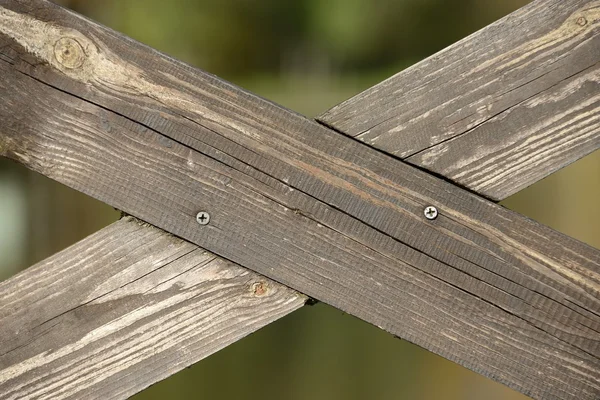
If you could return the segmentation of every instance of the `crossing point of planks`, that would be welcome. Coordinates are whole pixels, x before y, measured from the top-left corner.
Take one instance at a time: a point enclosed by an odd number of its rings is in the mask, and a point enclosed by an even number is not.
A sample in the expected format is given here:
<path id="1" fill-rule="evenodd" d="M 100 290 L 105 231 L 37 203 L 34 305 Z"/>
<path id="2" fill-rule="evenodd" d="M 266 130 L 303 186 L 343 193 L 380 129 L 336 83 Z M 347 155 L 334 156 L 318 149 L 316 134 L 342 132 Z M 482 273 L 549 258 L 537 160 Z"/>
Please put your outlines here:
<path id="1" fill-rule="evenodd" d="M 497 205 L 478 195 L 497 199 L 600 147 L 598 81 L 600 5 L 598 1 L 537 1 L 517 13 L 323 115 L 320 120 L 342 132 L 365 139 L 378 129 L 392 128 L 370 142 L 376 149 L 257 97 L 215 77 L 180 63 L 47 1 L 0 1 L 0 91 L 6 94 L 0 102 L 0 154 L 182 238 L 213 253 L 381 327 L 387 331 L 538 399 L 597 399 L 600 392 L 600 252 Z M 232 341 L 301 305 L 305 298 L 273 282 L 282 298 L 250 307 L 246 317 L 258 321 L 247 328 L 233 328 Z M 0 390 L 30 379 L 27 370 L 15 377 L 14 370 L 51 346 L 52 329 L 64 329 L 57 323 L 33 348 L 24 346 L 22 359 L 0 356 Z M 444 100 L 434 94 L 441 82 L 458 82 L 468 75 L 480 81 L 474 89 L 455 84 L 456 97 Z M 466 186 L 471 192 L 379 151 L 408 156 L 408 162 L 427 168 L 438 162 L 461 167 L 431 169 Z M 419 114 L 404 113 L 403 91 L 422 94 Z M 475 168 L 464 176 L 478 176 L 484 186 L 461 180 L 450 171 Z M 38 326 L 24 321 L 26 334 L 7 343 L 39 337 Z M 201 227 L 195 220 L 200 210 L 210 212 L 211 223 Z M 424 218 L 423 209 L 433 204 L 440 213 L 434 221 Z M 462 118 L 455 128 L 438 130 L 449 116 Z M 514 35 L 514 28 L 527 23 L 540 25 L 522 35 Z M 380 106 L 364 117 L 363 101 Z M 246 271 L 216 257 L 225 270 Z M 49 267 L 41 266 L 31 272 L 30 282 Z M 199 349 L 183 364 L 197 361 L 204 353 Z M 13 303 L 16 310 L 27 309 L 27 299 Z M 3 284 L 8 294 L 19 277 Z M 148 384 L 178 369 L 167 369 Z M 212 346 L 216 349 L 231 343 L 231 339 Z M 61 397 L 48 383 L 47 393 Z M 418 127 L 418 135 L 409 136 L 411 127 Z M 412 155 L 429 151 L 420 161 Z M 464 137 L 468 146 L 456 145 Z M 101 387 L 112 387 L 109 378 Z"/>

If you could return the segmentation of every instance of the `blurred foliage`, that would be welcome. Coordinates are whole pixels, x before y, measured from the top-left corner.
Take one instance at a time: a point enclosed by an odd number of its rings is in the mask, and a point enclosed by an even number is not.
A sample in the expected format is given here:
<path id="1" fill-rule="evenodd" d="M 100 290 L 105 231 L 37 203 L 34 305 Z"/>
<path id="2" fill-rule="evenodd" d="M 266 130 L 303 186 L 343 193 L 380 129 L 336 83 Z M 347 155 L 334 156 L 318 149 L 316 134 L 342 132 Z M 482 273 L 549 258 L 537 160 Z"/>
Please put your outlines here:
<path id="1" fill-rule="evenodd" d="M 309 73 L 362 73 L 395 65 L 409 65 L 434 53 L 526 3 L 522 0 L 483 1 L 477 0 L 207 0 L 121 0 L 66 0 L 62 3 L 138 40 L 209 71 L 230 79 L 265 74 L 277 75 L 296 72 Z"/>
<path id="2" fill-rule="evenodd" d="M 99 22 L 173 56 L 238 84 L 256 93 L 307 115 L 314 115 L 430 55 L 525 4 L 527 0 L 114 0 L 63 0 L 57 1 Z M 323 304 L 304 308 L 136 396 L 137 400 L 164 399 L 234 399 L 256 397 L 263 399 L 418 399 L 506 400 L 526 397 Z M 48 256 L 116 219 L 118 214 L 109 207 L 0 159 L 0 195 L 0 207 L 14 208 L 17 181 L 27 212 L 23 212 L 27 234 L 19 233 L 19 238 L 27 240 L 18 267 L 22 268 Z M 600 248 L 600 181 L 600 153 L 596 153 L 507 200 L 503 204 L 588 243 Z M 17 269 L 14 265 L 4 266 L 5 275 L 0 261 L 0 280 Z M 7 220 L 2 220 L 6 235 L 14 232 Z M 12 241 L 9 245 L 15 254 L 22 251 Z"/>
<path id="3" fill-rule="evenodd" d="M 141 42 L 307 115 L 313 116 L 455 42 L 526 4 L 527 0 L 229 0 L 64 0 L 57 1 Z"/>

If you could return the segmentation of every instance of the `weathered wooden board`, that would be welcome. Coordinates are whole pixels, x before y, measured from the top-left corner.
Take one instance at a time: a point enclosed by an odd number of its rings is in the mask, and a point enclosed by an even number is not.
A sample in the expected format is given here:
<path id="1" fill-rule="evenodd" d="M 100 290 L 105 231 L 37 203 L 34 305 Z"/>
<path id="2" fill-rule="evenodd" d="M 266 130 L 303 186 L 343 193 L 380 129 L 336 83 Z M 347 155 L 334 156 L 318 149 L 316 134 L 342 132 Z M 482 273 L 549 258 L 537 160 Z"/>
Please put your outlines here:
<path id="1" fill-rule="evenodd" d="M 0 396 L 3 400 L 16 399 L 124 399 L 215 352 L 303 305 L 306 297 L 160 230 L 127 217 L 7 281 L 0 283 Z"/>
<path id="2" fill-rule="evenodd" d="M 599 330 L 600 252 L 529 220 L 204 73 L 177 62 L 48 3 L 37 1 L 24 3 L 4 1 L 0 10 L 0 28 L 4 62 L 0 62 L 0 90 L 6 95 L 0 103 L 0 151 L 27 166 L 311 296 L 327 302 L 428 349 L 539 399 L 595 399 L 600 391 Z M 442 214 L 432 223 L 423 217 L 423 207 L 436 204 Z M 211 224 L 200 228 L 193 217 L 202 209 L 212 213 Z"/>
<path id="3" fill-rule="evenodd" d="M 470 189 L 495 200 L 501 200 L 563 167 L 600 147 L 600 2 L 587 0 L 537 0 L 494 24 L 333 108 L 317 118 L 323 123 L 379 149 L 446 177 Z"/>

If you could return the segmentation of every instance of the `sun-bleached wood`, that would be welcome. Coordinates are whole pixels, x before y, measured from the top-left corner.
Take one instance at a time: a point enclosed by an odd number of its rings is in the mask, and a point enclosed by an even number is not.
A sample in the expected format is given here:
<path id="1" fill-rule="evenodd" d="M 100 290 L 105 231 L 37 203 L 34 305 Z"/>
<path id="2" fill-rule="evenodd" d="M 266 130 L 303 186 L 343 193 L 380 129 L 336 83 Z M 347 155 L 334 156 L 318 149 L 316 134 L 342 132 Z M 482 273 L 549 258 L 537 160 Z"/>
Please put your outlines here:
<path id="1" fill-rule="evenodd" d="M 516 12 L 446 49 L 333 108 L 316 119 L 321 122 L 381 150 L 399 157 L 413 164 L 439 174 L 491 199 L 501 200 L 588 154 L 600 147 L 600 2 L 587 0 L 536 0 Z"/>
<path id="2" fill-rule="evenodd" d="M 0 89 L 7 95 L 0 104 L 0 152 L 42 173 L 311 296 L 319 299 L 536 398 L 595 400 L 599 391 L 598 333 L 600 329 L 598 306 L 600 252 L 485 200 L 200 71 L 173 60 L 45 1 L 1 2 L 0 22 L 3 56 L 0 65 Z M 437 205 L 441 215 L 433 223 L 423 217 L 424 206 Z M 199 227 L 194 218 L 199 209 L 208 211 L 212 217 L 209 226 Z"/>
<path id="3" fill-rule="evenodd" d="M 194 245 L 129 217 L 127 217 L 0 284 L 0 396 L 3 400 L 16 399 L 124 399 L 202 359 L 302 306 L 307 297 L 214 255 Z"/>

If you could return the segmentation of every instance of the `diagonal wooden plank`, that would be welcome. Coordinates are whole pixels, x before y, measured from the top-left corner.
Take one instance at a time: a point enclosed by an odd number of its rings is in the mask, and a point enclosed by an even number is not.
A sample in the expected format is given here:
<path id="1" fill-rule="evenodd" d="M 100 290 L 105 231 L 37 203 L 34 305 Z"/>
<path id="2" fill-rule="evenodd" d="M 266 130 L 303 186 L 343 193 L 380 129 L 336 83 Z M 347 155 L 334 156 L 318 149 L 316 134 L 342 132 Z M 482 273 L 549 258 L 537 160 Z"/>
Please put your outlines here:
<path id="1" fill-rule="evenodd" d="M 160 55 L 140 45 L 45 2 L 27 5 L 9 2 L 0 23 L 6 42 L 14 41 L 0 66 L 0 89 L 8 94 L 0 105 L 0 117 L 3 121 L 0 151 L 38 171 L 111 204 L 310 295 L 323 300 L 413 342 L 537 398 L 596 399 L 599 389 L 598 334 L 600 323 L 597 313 L 600 257 L 598 251 L 453 186 L 219 80 Z M 202 208 L 214 215 L 210 225 L 200 229 L 193 217 Z M 423 207 L 428 204 L 436 204 L 442 213 L 433 223 L 423 218 Z"/>
<path id="2" fill-rule="evenodd" d="M 465 135 L 461 135 L 411 156 L 406 161 L 424 167 L 453 180 L 477 192 L 482 193 L 496 200 L 502 200 L 588 154 L 600 148 L 600 62 L 580 73 L 486 121 L 483 125 Z M 600 35 L 596 51 L 600 58 Z"/>
<path id="3" fill-rule="evenodd" d="M 18 398 L 52 399 L 73 398 L 124 399 L 215 352 L 302 306 L 307 298 L 298 293 L 151 226 L 127 217 L 10 279 L 0 284 L 0 397 L 5 400 Z"/>
<path id="4" fill-rule="evenodd" d="M 585 0 L 537 0 L 494 24 L 333 108 L 316 119 L 321 122 L 381 150 L 450 179 L 476 192 L 495 200 L 501 200 L 588 154 L 600 147 L 600 2 Z"/>

